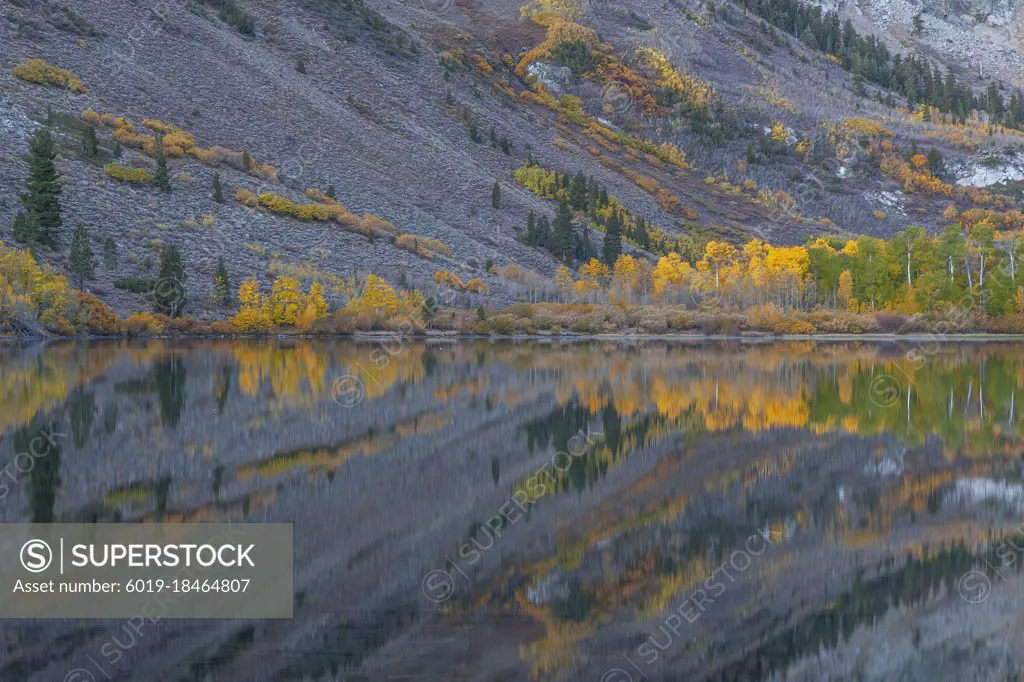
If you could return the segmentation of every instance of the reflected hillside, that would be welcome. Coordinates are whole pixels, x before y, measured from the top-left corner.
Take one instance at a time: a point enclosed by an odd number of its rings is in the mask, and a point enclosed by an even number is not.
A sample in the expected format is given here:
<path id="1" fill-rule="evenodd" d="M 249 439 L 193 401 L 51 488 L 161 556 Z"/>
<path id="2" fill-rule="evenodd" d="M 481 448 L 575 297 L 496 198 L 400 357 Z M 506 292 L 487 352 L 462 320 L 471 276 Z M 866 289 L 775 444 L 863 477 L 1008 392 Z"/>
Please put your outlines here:
<path id="1" fill-rule="evenodd" d="M 39 436 L 59 433 L 29 470 L 12 470 L 0 512 L 5 521 L 157 522 L 294 522 L 297 614 L 293 622 L 159 622 L 118 666 L 115 679 L 142 680 L 158 664 L 182 681 L 221 679 L 354 679 L 593 680 L 620 668 L 653 680 L 1000 679 L 1000 671 L 1024 671 L 1014 633 L 1024 489 L 1017 397 L 1024 383 L 1024 351 L 1016 344 L 954 344 L 926 349 L 907 344 L 827 343 L 413 342 L 394 340 L 360 343 L 306 340 L 142 342 L 0 346 L 0 455 L 11 464 Z M 57 680 L 110 639 L 110 623 L 3 624 L 3 633 L 27 643 L 0 659 L 0 679 Z M 978 605 L 960 597 L 961 578 L 974 570 L 990 580 L 991 598 Z M 707 581 L 753 544 L 763 542 L 719 594 Z M 450 575 L 455 588 L 441 601 L 424 592 L 424 576 L 433 570 Z M 678 621 L 693 594 L 704 600 L 696 621 Z M 53 641 L 75 642 L 54 653 Z"/>

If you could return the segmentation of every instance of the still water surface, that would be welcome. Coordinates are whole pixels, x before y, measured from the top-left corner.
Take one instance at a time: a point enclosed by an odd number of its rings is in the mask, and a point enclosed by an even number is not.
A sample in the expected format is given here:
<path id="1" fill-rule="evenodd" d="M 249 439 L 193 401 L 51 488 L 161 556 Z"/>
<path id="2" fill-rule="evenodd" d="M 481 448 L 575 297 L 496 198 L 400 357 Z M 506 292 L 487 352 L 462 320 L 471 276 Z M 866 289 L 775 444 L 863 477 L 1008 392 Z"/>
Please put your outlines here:
<path id="1" fill-rule="evenodd" d="M 120 621 L 1 622 L 0 680 L 482 680 L 600 680 L 606 682 L 653 680 L 1019 680 L 1024 669 L 1024 606 L 1018 570 L 1024 560 L 1024 451 L 1018 392 L 1024 396 L 1024 344 L 726 343 L 367 343 L 296 341 L 131 342 L 0 345 L 0 469 L 8 464 L 1 522 L 294 522 L 295 535 L 295 619 L 279 621 L 158 621 L 134 633 Z M 17 472 L 13 460 L 41 430 L 53 426 L 66 436 L 26 474 Z"/>

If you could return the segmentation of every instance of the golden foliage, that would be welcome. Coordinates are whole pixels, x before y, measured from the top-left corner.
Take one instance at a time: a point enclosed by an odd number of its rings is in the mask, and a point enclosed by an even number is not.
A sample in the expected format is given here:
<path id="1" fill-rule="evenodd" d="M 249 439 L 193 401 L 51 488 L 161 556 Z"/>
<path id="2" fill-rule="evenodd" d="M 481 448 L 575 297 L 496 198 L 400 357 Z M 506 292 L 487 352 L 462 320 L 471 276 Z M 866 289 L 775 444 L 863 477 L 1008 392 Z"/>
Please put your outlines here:
<path id="1" fill-rule="evenodd" d="M 781 122 L 775 121 L 770 128 L 769 136 L 772 141 L 781 144 L 785 144 L 789 138 L 789 134 L 784 126 Z"/>
<path id="2" fill-rule="evenodd" d="M 14 74 L 17 78 L 29 82 L 46 85 L 52 85 L 63 87 L 76 94 L 83 94 L 87 92 L 81 80 L 76 77 L 72 71 L 53 66 L 42 59 L 35 58 L 15 67 Z"/>
<path id="3" fill-rule="evenodd" d="M 236 333 L 264 333 L 280 326 L 293 326 L 301 330 L 307 330 L 316 321 L 327 317 L 328 307 L 324 298 L 323 286 L 317 282 L 311 285 L 308 294 L 303 292 L 299 281 L 293 277 L 279 276 L 274 280 L 270 295 L 263 294 L 256 279 L 251 278 L 242 282 L 239 288 L 238 295 L 240 309 L 229 321 L 232 328 Z"/>
<path id="4" fill-rule="evenodd" d="M 860 117 L 851 117 L 842 122 L 842 126 L 852 132 L 875 137 L 881 136 L 894 137 L 895 133 L 877 121 Z"/>
<path id="5" fill-rule="evenodd" d="M 156 315 L 146 312 L 131 314 L 125 321 L 125 327 L 128 333 L 134 336 L 153 336 L 162 334 L 166 330 L 168 318 L 162 315 Z"/>
<path id="6" fill-rule="evenodd" d="M 692 106 L 697 107 L 707 107 L 714 101 L 715 95 L 714 89 L 711 85 L 688 73 L 674 66 L 668 56 L 658 49 L 649 47 L 642 47 L 637 50 L 637 55 L 644 64 L 654 70 L 656 77 L 656 86 L 671 91 Z"/>
<path id="7" fill-rule="evenodd" d="M 55 332 L 69 335 L 74 333 L 73 323 L 78 322 L 77 300 L 65 277 L 52 271 L 49 267 L 41 268 L 28 250 L 7 247 L 4 243 L 0 241 L 0 330 L 12 322 L 32 325 L 38 323 Z"/>
<path id="8" fill-rule="evenodd" d="M 567 152 L 571 152 L 573 148 L 568 142 L 561 138 L 555 138 L 552 143 L 556 148 L 562 151 Z"/>
<path id="9" fill-rule="evenodd" d="M 372 327 L 393 318 L 401 318 L 418 324 L 422 322 L 422 311 L 424 299 L 420 292 L 413 290 L 396 291 L 382 278 L 372 274 L 367 276 L 363 289 L 359 296 L 350 301 L 342 312 L 348 315 L 354 315 Z"/>
<path id="10" fill-rule="evenodd" d="M 265 192 L 258 196 L 258 203 L 271 212 L 279 215 L 283 215 L 306 221 L 326 221 L 330 219 L 330 214 L 325 206 L 317 203 L 311 204 L 299 204 L 279 195 Z"/>
<path id="11" fill-rule="evenodd" d="M 485 55 L 475 51 L 469 58 L 475 67 L 484 73 L 489 74 L 494 74 L 494 69 L 488 61 Z"/>
<path id="12" fill-rule="evenodd" d="M 170 157 L 191 156 L 201 163 L 213 166 L 228 166 L 267 180 L 275 180 L 278 172 L 272 165 L 262 164 L 245 152 L 238 152 L 219 146 L 204 148 L 196 145 L 194 135 L 174 125 L 155 119 L 143 119 L 141 126 L 163 136 L 164 152 Z M 149 155 L 155 154 L 156 135 L 140 132 L 129 119 L 95 111 L 88 107 L 80 113 L 82 120 L 92 125 L 113 128 L 112 139 L 127 147 L 138 149 Z"/>
<path id="13" fill-rule="evenodd" d="M 395 242 L 395 246 L 429 259 L 433 258 L 437 253 L 446 256 L 450 255 L 450 250 L 442 241 L 414 234 L 402 234 Z"/>
<path id="14" fill-rule="evenodd" d="M 467 292 L 484 295 L 489 292 L 489 287 L 481 278 L 473 278 L 466 282 L 465 287 Z"/>
<path id="15" fill-rule="evenodd" d="M 434 273 L 433 279 L 438 286 L 449 287 L 458 290 L 463 290 L 465 287 L 465 283 L 456 275 L 446 270 L 441 270 Z"/>
<path id="16" fill-rule="evenodd" d="M 104 166 L 104 170 L 107 175 L 112 178 L 121 181 L 133 183 L 151 183 L 153 180 L 153 175 L 143 168 L 139 168 L 126 166 L 118 162 L 112 162 Z"/>

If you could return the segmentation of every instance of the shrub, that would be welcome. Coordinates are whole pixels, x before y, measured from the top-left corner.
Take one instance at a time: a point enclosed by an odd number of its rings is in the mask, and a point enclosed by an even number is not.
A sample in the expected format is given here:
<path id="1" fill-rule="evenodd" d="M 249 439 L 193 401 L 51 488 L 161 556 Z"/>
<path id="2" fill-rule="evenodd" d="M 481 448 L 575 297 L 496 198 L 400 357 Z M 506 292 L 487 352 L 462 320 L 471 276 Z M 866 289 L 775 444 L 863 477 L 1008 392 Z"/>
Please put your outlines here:
<path id="1" fill-rule="evenodd" d="M 516 318 L 512 315 L 508 313 L 501 313 L 491 317 L 489 321 L 491 329 L 494 333 L 505 335 L 514 333 L 517 329 Z"/>
<path id="2" fill-rule="evenodd" d="M 141 168 L 126 166 L 118 162 L 111 162 L 104 167 L 105 173 L 113 179 L 136 184 L 148 184 L 152 183 L 154 176 L 146 170 Z"/>
<path id="3" fill-rule="evenodd" d="M 163 333 L 169 320 L 166 316 L 145 312 L 133 314 L 126 319 L 124 325 L 127 333 L 134 336 L 147 335 L 158 335 Z"/>
<path id="4" fill-rule="evenodd" d="M 29 59 L 28 61 L 14 68 L 14 75 L 18 78 L 25 81 L 39 84 L 61 86 L 77 94 L 83 94 L 87 92 L 82 82 L 69 70 L 58 68 L 41 59 Z"/>
<path id="5" fill-rule="evenodd" d="M 81 116 L 82 120 L 94 126 L 114 127 L 116 118 L 110 114 L 101 114 L 89 108 L 82 111 Z"/>
<path id="6" fill-rule="evenodd" d="M 525 318 L 528 320 L 532 320 L 534 316 L 534 308 L 526 303 L 516 303 L 505 310 L 507 312 L 517 318 Z"/>
<path id="7" fill-rule="evenodd" d="M 124 321 L 112 311 L 109 306 L 94 296 L 80 291 L 75 292 L 78 303 L 78 319 L 85 330 L 91 333 L 101 335 L 119 335 L 124 333 L 125 329 Z"/>
<path id="8" fill-rule="evenodd" d="M 287 216 L 306 221 L 325 221 L 330 219 L 330 214 L 327 208 L 320 204 L 298 204 L 284 197 L 271 193 L 264 193 L 258 196 L 259 203 L 273 213 Z"/>
<path id="9" fill-rule="evenodd" d="M 1024 314 L 1011 314 L 988 319 L 984 324 L 984 330 L 993 333 L 1016 334 L 1024 334 Z"/>
<path id="10" fill-rule="evenodd" d="M 182 316 L 184 317 L 171 318 L 166 321 L 166 331 L 171 334 L 188 336 L 207 333 L 211 330 L 207 324 L 190 316 Z"/>
<path id="11" fill-rule="evenodd" d="M 746 328 L 746 321 L 744 316 L 736 314 L 714 313 L 701 313 L 695 316 L 694 326 L 704 334 L 715 335 L 736 334 L 742 331 Z"/>
<path id="12" fill-rule="evenodd" d="M 874 314 L 874 320 L 877 325 L 883 332 L 890 333 L 894 333 L 900 330 L 907 321 L 906 316 L 891 312 L 879 312 Z"/>
<path id="13" fill-rule="evenodd" d="M 794 317 L 786 317 L 774 324 L 771 330 L 773 333 L 783 335 L 795 335 L 793 334 L 804 335 L 814 334 L 818 331 L 812 324 L 804 320 Z"/>
<path id="14" fill-rule="evenodd" d="M 479 278 L 474 278 L 465 283 L 465 290 L 469 292 L 483 295 L 488 293 L 489 289 L 486 283 Z"/>
<path id="15" fill-rule="evenodd" d="M 818 310 L 807 314 L 807 320 L 817 328 L 821 333 L 842 334 L 875 333 L 881 330 L 872 317 L 843 311 Z"/>
<path id="16" fill-rule="evenodd" d="M 658 334 L 666 332 L 669 328 L 668 320 L 665 311 L 652 308 L 647 308 L 642 312 L 638 322 L 639 329 L 648 333 Z"/>
<path id="17" fill-rule="evenodd" d="M 131 292 L 137 294 L 145 294 L 152 291 L 155 281 L 149 278 L 129 277 L 125 277 L 117 280 L 113 283 L 115 288 Z"/>
<path id="18" fill-rule="evenodd" d="M 456 275 L 446 270 L 442 270 L 434 273 L 433 279 L 437 285 L 453 288 L 460 291 L 465 289 L 465 283 Z"/>
<path id="19" fill-rule="evenodd" d="M 365 230 L 370 230 L 376 234 L 397 234 L 397 229 L 394 224 L 380 217 L 370 214 L 363 214 L 361 222 L 361 227 Z"/>
<path id="20" fill-rule="evenodd" d="M 409 251 L 428 259 L 439 253 L 443 255 L 447 256 L 451 253 L 447 247 L 442 241 L 413 234 L 403 234 L 396 239 L 395 244 L 396 247 Z"/>
<path id="21" fill-rule="evenodd" d="M 258 197 L 252 192 L 244 188 L 238 188 L 235 195 L 236 201 L 246 206 L 256 208 L 259 204 Z"/>

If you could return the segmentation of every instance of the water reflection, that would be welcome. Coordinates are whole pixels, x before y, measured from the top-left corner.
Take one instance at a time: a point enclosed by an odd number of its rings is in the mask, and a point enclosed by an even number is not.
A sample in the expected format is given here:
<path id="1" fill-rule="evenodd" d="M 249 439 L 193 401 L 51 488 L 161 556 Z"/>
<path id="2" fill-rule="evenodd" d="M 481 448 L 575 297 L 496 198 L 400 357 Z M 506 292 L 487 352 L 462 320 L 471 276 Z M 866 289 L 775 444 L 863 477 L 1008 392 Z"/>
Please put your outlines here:
<path id="1" fill-rule="evenodd" d="M 1012 626 L 1019 603 L 1024 475 L 1016 393 L 1024 384 L 1024 347 L 1011 343 L 951 345 L 907 356 L 913 345 L 849 343 L 407 343 L 383 353 L 379 344 L 302 341 L 235 341 L 0 345 L 0 464 L 13 463 L 50 429 L 64 435 L 8 475 L 0 515 L 3 521 L 294 521 L 296 536 L 296 619 L 287 622 L 159 623 L 114 670 L 119 679 L 142 679 L 159 662 L 173 679 L 388 679 L 552 680 L 601 678 L 607 671 L 624 670 L 635 680 L 1005 679 L 1021 673 L 1024 654 Z M 110 623 L 7 623 L 0 630 L 17 645 L 0 657 L 1 679 L 55 680 L 100 650 Z M 768 549 L 718 585 L 724 569 L 755 532 L 770 540 Z M 455 592 L 440 604 L 424 599 L 423 576 L 439 567 L 453 577 Z M 338 399 L 338 379 L 358 388 L 357 405 Z M 469 541 L 477 549 L 472 562 L 458 552 Z M 526 514 L 509 516 L 510 500 L 522 502 Z"/>

